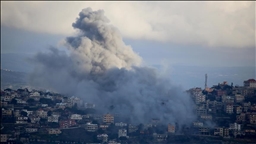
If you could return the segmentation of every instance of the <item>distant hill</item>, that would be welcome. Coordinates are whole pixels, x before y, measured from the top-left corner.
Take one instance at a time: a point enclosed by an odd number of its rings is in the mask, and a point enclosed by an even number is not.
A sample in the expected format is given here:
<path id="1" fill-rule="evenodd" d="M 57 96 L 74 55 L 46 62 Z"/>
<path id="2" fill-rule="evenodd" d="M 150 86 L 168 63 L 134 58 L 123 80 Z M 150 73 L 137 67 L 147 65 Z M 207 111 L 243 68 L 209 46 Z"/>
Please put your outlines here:
<path id="1" fill-rule="evenodd" d="M 11 88 L 15 89 L 29 85 L 28 84 L 27 82 L 28 74 L 24 72 L 22 72 L 13 71 L 5 69 L 1 69 L 1 89 L 4 89 L 8 87 Z"/>

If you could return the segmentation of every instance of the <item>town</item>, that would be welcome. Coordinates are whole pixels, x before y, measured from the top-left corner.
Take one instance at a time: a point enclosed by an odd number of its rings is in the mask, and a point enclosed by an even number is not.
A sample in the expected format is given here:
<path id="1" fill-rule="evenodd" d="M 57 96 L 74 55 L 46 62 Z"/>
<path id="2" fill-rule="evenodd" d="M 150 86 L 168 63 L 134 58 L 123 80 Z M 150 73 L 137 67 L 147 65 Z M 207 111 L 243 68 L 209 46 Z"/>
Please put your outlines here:
<path id="1" fill-rule="evenodd" d="M 174 124 L 163 125 L 159 119 L 152 119 L 150 123 L 146 123 L 137 125 L 130 124 L 119 120 L 118 114 L 113 113 L 97 114 L 97 105 L 85 102 L 80 98 L 73 96 L 66 96 L 52 92 L 39 90 L 19 89 L 15 90 L 8 88 L 1 90 L 1 143 L 84 143 L 89 144 L 104 143 L 108 144 L 129 143 L 205 143 L 222 143 L 222 141 L 244 143 L 256 143 L 256 80 L 250 79 L 244 81 L 244 86 L 234 86 L 225 81 L 211 87 L 199 88 L 192 88 L 186 91 L 193 100 L 195 104 L 194 110 L 198 119 L 191 124 L 183 127 L 179 127 Z"/>

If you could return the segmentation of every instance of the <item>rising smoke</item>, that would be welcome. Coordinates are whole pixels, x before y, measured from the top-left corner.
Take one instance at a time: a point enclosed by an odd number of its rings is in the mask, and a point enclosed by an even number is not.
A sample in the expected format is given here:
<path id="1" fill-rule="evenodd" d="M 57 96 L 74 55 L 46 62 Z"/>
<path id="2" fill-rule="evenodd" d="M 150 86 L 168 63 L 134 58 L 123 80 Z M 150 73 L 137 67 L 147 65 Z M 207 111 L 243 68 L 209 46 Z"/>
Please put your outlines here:
<path id="1" fill-rule="evenodd" d="M 30 77 L 30 81 L 32 85 L 39 86 L 46 88 L 53 89 L 61 93 L 78 96 L 86 102 L 95 103 L 97 108 L 103 113 L 118 113 L 123 117 L 134 123 L 142 123 L 147 122 L 152 118 L 157 118 L 166 123 L 177 123 L 181 125 L 190 123 L 193 119 L 195 115 L 192 110 L 193 103 L 189 96 L 178 87 L 173 86 L 167 78 L 161 78 L 155 69 L 141 66 L 142 59 L 132 49 L 124 43 L 118 30 L 109 24 L 109 20 L 104 15 L 104 11 L 100 10 L 94 11 L 90 8 L 86 8 L 81 11 L 76 21 L 72 26 L 80 32 L 76 37 L 70 37 L 66 38 L 66 47 L 69 51 L 69 54 L 52 47 L 49 53 L 39 53 L 32 59 L 37 65 Z"/>

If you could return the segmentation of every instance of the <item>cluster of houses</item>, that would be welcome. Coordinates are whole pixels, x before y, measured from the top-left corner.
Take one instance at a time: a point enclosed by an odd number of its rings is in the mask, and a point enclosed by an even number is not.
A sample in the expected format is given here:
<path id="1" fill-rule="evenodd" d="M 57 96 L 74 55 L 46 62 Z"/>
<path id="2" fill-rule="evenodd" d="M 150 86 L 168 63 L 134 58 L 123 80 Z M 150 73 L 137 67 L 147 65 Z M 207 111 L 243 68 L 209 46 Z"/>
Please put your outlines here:
<path id="1" fill-rule="evenodd" d="M 1 133 L 1 142 L 20 141 L 29 141 L 29 137 L 25 137 L 26 134 L 33 134 L 52 135 L 56 136 L 62 134 L 64 130 L 82 128 L 90 133 L 95 133 L 98 141 L 111 144 L 118 143 L 118 139 L 133 139 L 136 137 L 133 133 L 144 135 L 151 134 L 150 136 L 155 140 L 159 142 L 166 141 L 169 135 L 173 135 L 177 134 L 178 128 L 176 124 L 168 124 L 164 130 L 164 132 L 149 131 L 149 130 L 158 126 L 160 119 L 152 119 L 151 123 L 147 124 L 143 124 L 143 128 L 141 128 L 137 125 L 126 123 L 118 120 L 118 115 L 109 113 L 101 115 L 91 112 L 78 110 L 77 106 L 83 107 L 85 109 L 96 109 L 95 104 L 89 103 L 85 103 L 80 99 L 76 97 L 67 97 L 59 94 L 36 90 L 21 89 L 13 90 L 8 88 L 4 90 L 1 90 L 1 129 L 4 133 Z M 198 88 L 194 88 L 187 91 L 195 102 L 196 107 L 195 112 L 198 116 L 197 120 L 192 123 L 190 127 L 182 129 L 178 134 L 183 134 L 188 133 L 194 135 L 205 135 L 229 138 L 233 137 L 256 136 L 256 101 L 247 101 L 256 97 L 256 80 L 250 79 L 244 82 L 244 86 L 238 86 L 228 85 L 226 81 L 213 87 L 204 89 Z M 105 132 L 111 128 L 117 129 L 113 132 L 117 134 L 116 138 L 110 137 L 110 132 Z M 10 125 L 14 126 L 11 128 L 5 128 Z"/>
<path id="2" fill-rule="evenodd" d="M 187 91 L 195 102 L 196 106 L 196 112 L 198 119 L 192 125 L 198 129 L 198 134 L 205 135 L 212 135 L 226 137 L 231 137 L 256 136 L 256 100 L 256 80 L 252 79 L 244 81 L 244 86 L 233 86 L 233 84 L 229 85 L 225 80 L 222 84 L 215 85 L 211 88 L 205 87 L 205 89 L 197 88 L 193 88 Z"/>

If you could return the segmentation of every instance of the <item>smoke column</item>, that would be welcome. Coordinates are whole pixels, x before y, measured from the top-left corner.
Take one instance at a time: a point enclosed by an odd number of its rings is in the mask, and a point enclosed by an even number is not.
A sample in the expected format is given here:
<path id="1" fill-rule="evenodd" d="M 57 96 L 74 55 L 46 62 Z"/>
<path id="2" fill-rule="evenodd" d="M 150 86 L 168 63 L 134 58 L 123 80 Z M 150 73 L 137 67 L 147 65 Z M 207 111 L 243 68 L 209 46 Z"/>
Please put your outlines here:
<path id="1" fill-rule="evenodd" d="M 116 28 L 109 24 L 109 20 L 104 15 L 104 11 L 100 10 L 94 11 L 90 8 L 86 8 L 81 11 L 75 23 L 71 24 L 75 29 L 79 30 L 79 34 L 73 37 L 66 38 L 66 47 L 69 51 L 69 54 L 52 47 L 49 53 L 39 53 L 32 59 L 36 64 L 36 68 L 30 76 L 30 81 L 31 85 L 52 89 L 62 93 L 73 95 L 80 97 L 83 101 L 96 104 L 97 109 L 103 113 L 119 113 L 130 122 L 135 123 L 143 123 L 147 122 L 152 118 L 157 118 L 166 123 L 177 123 L 181 125 L 190 123 L 196 117 L 192 109 L 193 103 L 190 97 L 186 94 L 178 87 L 173 86 L 167 78 L 161 78 L 157 72 L 151 68 L 141 66 L 142 59 L 129 46 L 125 45 L 119 32 Z"/>

